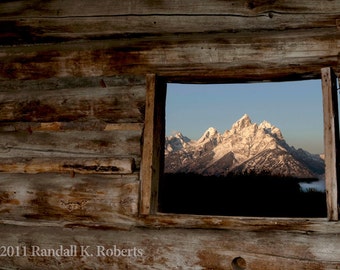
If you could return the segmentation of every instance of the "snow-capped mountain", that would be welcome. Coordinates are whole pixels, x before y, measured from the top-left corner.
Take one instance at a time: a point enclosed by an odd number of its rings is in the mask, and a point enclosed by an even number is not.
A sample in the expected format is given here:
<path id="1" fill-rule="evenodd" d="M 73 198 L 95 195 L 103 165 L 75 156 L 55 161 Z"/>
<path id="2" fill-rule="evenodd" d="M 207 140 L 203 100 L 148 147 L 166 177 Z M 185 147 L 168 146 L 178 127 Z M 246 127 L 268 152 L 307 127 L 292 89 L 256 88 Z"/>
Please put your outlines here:
<path id="1" fill-rule="evenodd" d="M 231 172 L 236 173 L 269 173 L 273 175 L 290 176 L 302 178 L 318 177 L 324 173 L 324 160 L 318 155 L 313 155 L 302 149 L 296 149 L 288 145 L 284 139 L 280 129 L 265 121 L 259 124 L 253 123 L 246 113 L 242 118 L 235 122 L 230 129 L 221 134 L 214 128 L 210 127 L 197 141 L 191 140 L 178 132 L 174 136 L 166 137 L 165 144 L 165 172 L 170 173 L 183 172 L 188 173 L 190 172 L 205 175 L 226 175 Z"/>

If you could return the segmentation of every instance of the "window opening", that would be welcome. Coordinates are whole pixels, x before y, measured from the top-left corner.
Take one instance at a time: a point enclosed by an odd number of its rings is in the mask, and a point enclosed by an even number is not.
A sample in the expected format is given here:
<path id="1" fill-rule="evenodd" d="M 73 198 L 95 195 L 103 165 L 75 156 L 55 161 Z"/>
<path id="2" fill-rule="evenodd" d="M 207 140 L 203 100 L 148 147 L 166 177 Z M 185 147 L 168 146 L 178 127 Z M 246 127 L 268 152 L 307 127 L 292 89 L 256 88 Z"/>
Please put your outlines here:
<path id="1" fill-rule="evenodd" d="M 164 211 L 164 205 L 161 197 L 159 200 L 159 194 L 163 193 L 164 182 L 160 181 L 163 175 L 164 167 L 165 125 L 165 107 L 167 82 L 166 78 L 159 77 L 154 74 L 146 74 L 146 96 L 145 117 L 141 167 L 140 212 L 141 215 L 157 215 L 156 220 L 165 215 L 166 219 L 172 217 L 166 215 L 171 212 Z M 321 69 L 322 89 L 323 119 L 325 163 L 325 182 L 327 217 L 329 221 L 337 221 L 339 217 L 338 185 L 339 155 L 339 130 L 338 105 L 336 76 L 330 67 Z M 177 216 L 179 222 L 185 222 L 189 217 L 185 216 L 181 217 Z M 237 221 L 229 216 L 225 216 L 222 220 L 231 221 Z M 191 218 L 195 222 L 202 222 L 200 218 L 196 220 L 193 215 Z M 247 218 L 248 221 L 259 222 L 258 218 L 252 220 Z M 215 221 L 209 219 L 213 226 Z M 190 81 L 190 77 L 185 79 L 186 82 Z M 266 219 L 259 219 L 264 221 L 266 223 Z M 286 109 L 289 110 L 289 105 Z"/>
<path id="2" fill-rule="evenodd" d="M 213 85 L 167 84 L 166 113 L 166 130 L 164 148 L 164 173 L 159 182 L 158 211 L 164 213 L 194 214 L 207 215 L 273 217 L 323 217 L 327 215 L 324 175 L 325 171 L 324 162 L 322 107 L 322 93 L 320 80 L 278 83 L 218 84 Z"/>

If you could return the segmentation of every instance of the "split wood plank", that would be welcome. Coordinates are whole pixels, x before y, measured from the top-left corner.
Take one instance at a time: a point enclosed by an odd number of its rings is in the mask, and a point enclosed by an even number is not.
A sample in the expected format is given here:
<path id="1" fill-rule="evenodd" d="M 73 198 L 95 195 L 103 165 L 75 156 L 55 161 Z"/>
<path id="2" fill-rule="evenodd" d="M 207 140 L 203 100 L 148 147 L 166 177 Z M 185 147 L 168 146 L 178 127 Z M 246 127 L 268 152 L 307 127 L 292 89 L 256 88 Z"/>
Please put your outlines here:
<path id="1" fill-rule="evenodd" d="M 146 106 L 145 119 L 145 125 L 143 137 L 142 162 L 141 167 L 141 192 L 140 215 L 146 215 L 156 213 L 158 206 L 158 183 L 164 169 L 165 118 L 166 83 L 160 79 L 154 74 L 147 74 L 146 78 L 147 80 Z"/>
<path id="2" fill-rule="evenodd" d="M 108 123 L 123 122 L 142 122 L 144 117 L 145 86 L 139 85 L 135 86 L 131 85 L 123 86 L 102 87 L 63 89 L 55 89 L 46 91 L 31 89 L 29 91 L 18 88 L 14 90 L 7 90 L 5 83 L 2 83 L 0 91 L 0 120 L 5 121 L 48 122 L 56 122 L 61 121 L 65 122 L 78 120 L 93 119 L 98 119 Z"/>
<path id="3" fill-rule="evenodd" d="M 65 158 L 39 158 L 0 158 L 0 172 L 15 173 L 27 173 L 31 174 L 42 173 L 62 173 L 66 172 L 70 173 L 91 174 L 132 174 L 135 168 L 134 158 L 112 158 L 108 157 L 90 158 L 77 158 L 75 157 L 71 159 Z"/>
<path id="4" fill-rule="evenodd" d="M 53 173 L 33 174 L 0 173 L 0 220 L 12 221 L 45 222 L 43 221 L 60 222 L 63 224 L 74 224 L 90 226 L 109 224 L 114 227 L 127 222 L 131 225 L 131 217 L 138 215 L 138 197 L 139 187 L 138 174 L 122 175 L 57 174 Z"/>
<path id="5" fill-rule="evenodd" d="M 77 91 L 84 89 L 92 88 L 97 91 L 101 92 L 102 88 L 108 88 L 116 90 L 119 94 L 124 88 L 126 91 L 130 91 L 128 87 L 132 87 L 132 94 L 136 86 L 145 87 L 145 76 L 143 75 L 139 76 L 135 75 L 123 74 L 125 75 L 106 76 L 102 76 L 98 77 L 94 76 L 84 77 L 71 77 L 55 78 L 51 78 L 40 80 L 36 80 L 26 81 L 18 80 L 0 81 L 0 93 L 12 92 L 16 93 L 20 92 L 28 95 L 31 91 L 39 93 L 44 92 L 58 92 L 60 91 L 66 95 L 68 94 L 66 90 Z"/>
<path id="6" fill-rule="evenodd" d="M 203 81 L 222 80 L 226 82 L 243 82 L 261 80 L 292 80 L 320 78 L 320 68 L 327 66 L 339 67 L 338 48 L 338 39 L 340 32 L 335 28 L 328 31 L 295 31 L 267 32 L 261 35 L 257 33 L 235 34 L 218 34 L 175 36 L 149 37 L 86 42 L 75 44 L 61 44 L 53 45 L 5 47 L 0 47 L 0 79 L 39 79 L 55 77 L 110 76 L 126 73 L 140 75 L 155 71 L 159 75 L 176 80 L 198 80 Z"/>
<path id="7" fill-rule="evenodd" d="M 78 245 L 89 246 L 89 253 L 96 254 L 97 245 L 103 246 L 107 249 L 115 247 L 122 249 L 135 248 L 142 249 L 143 255 L 130 258 L 119 256 L 74 256 L 59 258 L 51 256 L 39 257 L 18 257 L 14 258 L 6 257 L 2 258 L 2 266 L 9 268 L 24 268 L 45 269 L 47 265 L 57 265 L 59 269 L 73 269 L 90 267 L 96 269 L 119 269 L 126 268 L 134 270 L 145 269 L 178 269 L 179 265 L 184 269 L 231 269 L 231 262 L 238 257 L 242 257 L 246 263 L 246 269 L 259 270 L 276 270 L 289 269 L 293 270 L 310 269 L 335 269 L 339 267 L 340 247 L 339 236 L 331 234 L 304 234 L 281 232 L 240 232 L 229 230 L 191 230 L 181 229 L 151 230 L 136 228 L 132 228 L 128 231 L 108 230 L 101 230 L 54 228 L 45 226 L 37 227 L 30 227 L 1 225 L 0 236 L 2 240 L 2 245 L 10 246 L 16 243 L 29 247 L 33 245 L 45 248 L 58 248 L 60 244 L 67 248 L 71 245 Z"/>
<path id="8" fill-rule="evenodd" d="M 45 122 L 41 123 L 37 122 L 0 122 L 0 132 L 4 132 L 25 131 L 32 133 L 38 131 L 53 131 L 57 132 L 77 130 L 80 131 L 116 131 L 114 130 L 127 131 L 129 130 L 134 131 L 138 131 L 142 132 L 144 125 L 143 123 L 107 123 L 98 119 L 89 119 L 85 120 L 68 122 Z"/>
<path id="9" fill-rule="evenodd" d="M 325 156 L 325 182 L 326 188 L 327 210 L 328 219 L 332 221 L 339 219 L 339 213 L 338 188 L 339 166 L 340 157 L 339 154 L 340 149 L 339 146 L 340 141 L 339 136 L 339 127 L 338 104 L 338 98 L 336 76 L 331 68 L 324 68 L 321 70 L 322 78 L 323 106 L 324 110 L 324 134 Z"/>
<path id="10" fill-rule="evenodd" d="M 243 1 L 233 0 L 225 1 L 211 0 L 207 1 L 203 0 L 196 0 L 194 6 L 191 0 L 175 0 L 166 2 L 159 0 L 150 2 L 146 1 L 126 1 L 116 4 L 109 0 L 99 0 L 94 2 L 90 0 L 83 0 L 81 5 L 77 2 L 72 2 L 67 5 L 61 0 L 55 0 L 44 2 L 24 0 L 26 1 L 9 1 L 0 3 L 0 13 L 1 17 L 10 16 L 17 16 L 22 18 L 29 17 L 54 17 L 58 18 L 67 17 L 92 16 L 121 16 L 133 14 L 140 15 L 160 14 L 179 15 L 184 15 L 189 14 L 196 15 L 203 14 L 240 15 L 247 16 L 269 12 L 300 14 L 327 14 L 339 11 L 339 3 L 336 1 L 328 1 L 321 4 L 319 0 L 303 0 L 297 1 L 293 0 L 279 1 L 263 1 L 249 0 Z"/>
<path id="11" fill-rule="evenodd" d="M 175 228 L 198 229 L 220 229 L 242 231 L 266 232 L 273 231 L 293 232 L 306 234 L 310 233 L 323 234 L 323 233 L 336 234 L 340 231 L 340 222 L 328 222 L 326 218 L 277 218 L 255 217 L 214 216 L 202 215 L 191 215 L 171 214 L 157 213 L 157 215 L 151 215 L 143 217 L 139 219 L 139 225 L 148 228 Z"/>
<path id="12" fill-rule="evenodd" d="M 0 26 L 2 30 L 0 45 L 21 44 L 52 43 L 69 41 L 73 41 L 78 39 L 87 40 L 115 38 L 127 35 L 135 36 L 140 35 L 161 35 L 175 33 L 231 33 L 255 31 L 258 33 L 261 31 L 275 31 L 292 30 L 296 29 L 309 31 L 313 29 L 315 31 L 336 28 L 336 20 L 340 15 L 337 11 L 332 14 L 293 14 L 277 13 L 273 10 L 256 16 L 245 16 L 241 14 L 197 15 L 152 15 L 148 16 L 133 15 L 106 17 L 89 17 L 33 18 L 21 19 L 23 18 L 4 19 L 0 20 Z"/>
<path id="13" fill-rule="evenodd" d="M 0 144 L 0 157 L 6 158 L 15 157 L 68 157 L 72 155 L 74 157 L 84 157 L 84 155 L 94 156 L 131 157 L 135 158 L 140 156 L 140 144 L 141 130 L 114 130 L 110 131 L 70 131 L 56 132 L 42 131 L 32 132 L 26 131 L 0 132 L 1 139 Z"/>

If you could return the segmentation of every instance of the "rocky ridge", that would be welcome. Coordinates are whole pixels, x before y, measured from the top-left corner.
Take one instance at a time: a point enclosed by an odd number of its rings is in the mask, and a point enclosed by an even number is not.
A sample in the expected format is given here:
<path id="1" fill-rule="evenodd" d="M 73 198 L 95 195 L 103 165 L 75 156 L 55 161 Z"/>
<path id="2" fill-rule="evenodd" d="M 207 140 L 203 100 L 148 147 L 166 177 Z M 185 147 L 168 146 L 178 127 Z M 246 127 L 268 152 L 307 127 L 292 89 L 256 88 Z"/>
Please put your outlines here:
<path id="1" fill-rule="evenodd" d="M 302 149 L 297 149 L 287 144 L 279 128 L 278 128 L 266 121 L 259 124 L 253 123 L 247 114 L 234 123 L 230 129 L 221 134 L 213 127 L 208 128 L 201 137 L 196 141 L 190 139 L 179 132 L 172 136 L 166 137 L 165 144 L 165 173 L 195 173 L 205 175 L 227 175 L 230 173 L 243 174 L 252 173 L 259 174 L 264 173 L 282 176 L 289 176 L 301 178 L 321 178 L 324 173 L 324 160 L 318 155 L 314 155 Z"/>

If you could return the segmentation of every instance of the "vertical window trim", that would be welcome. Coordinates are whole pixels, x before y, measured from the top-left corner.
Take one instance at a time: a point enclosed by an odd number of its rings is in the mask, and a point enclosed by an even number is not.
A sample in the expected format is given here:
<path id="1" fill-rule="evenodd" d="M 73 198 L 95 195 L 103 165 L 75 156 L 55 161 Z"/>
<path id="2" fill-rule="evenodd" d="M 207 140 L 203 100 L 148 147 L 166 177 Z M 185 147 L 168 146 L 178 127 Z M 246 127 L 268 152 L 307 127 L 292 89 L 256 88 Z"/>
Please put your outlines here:
<path id="1" fill-rule="evenodd" d="M 146 74 L 146 96 L 145 119 L 145 123 L 144 127 L 141 168 L 141 173 L 140 214 L 145 215 L 156 214 L 158 207 L 158 193 L 159 177 L 163 174 L 164 166 L 164 154 L 165 132 L 165 119 L 166 85 L 166 81 L 158 77 L 154 74 Z"/>
<path id="2" fill-rule="evenodd" d="M 338 101 L 337 92 L 336 75 L 330 67 L 321 69 L 323 102 L 324 126 L 325 172 L 325 185 L 326 191 L 327 213 L 327 217 L 329 221 L 339 221 L 338 189 L 339 163 L 339 132 Z"/>

